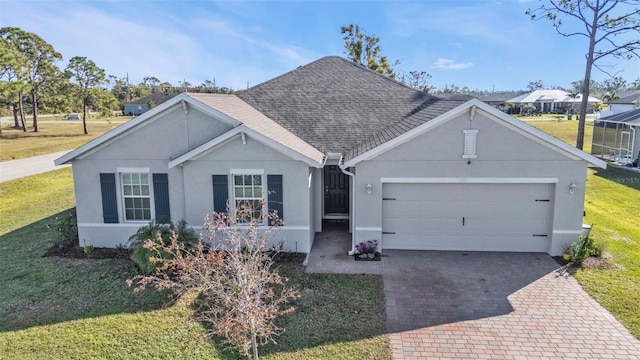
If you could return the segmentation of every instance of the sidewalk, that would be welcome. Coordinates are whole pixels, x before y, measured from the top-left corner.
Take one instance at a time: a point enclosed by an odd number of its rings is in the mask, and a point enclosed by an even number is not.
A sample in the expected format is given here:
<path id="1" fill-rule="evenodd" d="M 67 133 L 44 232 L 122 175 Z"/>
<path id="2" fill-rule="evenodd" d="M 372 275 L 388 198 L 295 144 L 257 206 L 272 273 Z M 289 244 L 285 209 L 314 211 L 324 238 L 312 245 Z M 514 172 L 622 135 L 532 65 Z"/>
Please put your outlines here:
<path id="1" fill-rule="evenodd" d="M 70 151 L 63 151 L 54 153 L 22 159 L 0 162 L 0 182 L 4 182 L 24 177 L 61 169 L 70 165 L 55 166 L 53 161 Z"/>

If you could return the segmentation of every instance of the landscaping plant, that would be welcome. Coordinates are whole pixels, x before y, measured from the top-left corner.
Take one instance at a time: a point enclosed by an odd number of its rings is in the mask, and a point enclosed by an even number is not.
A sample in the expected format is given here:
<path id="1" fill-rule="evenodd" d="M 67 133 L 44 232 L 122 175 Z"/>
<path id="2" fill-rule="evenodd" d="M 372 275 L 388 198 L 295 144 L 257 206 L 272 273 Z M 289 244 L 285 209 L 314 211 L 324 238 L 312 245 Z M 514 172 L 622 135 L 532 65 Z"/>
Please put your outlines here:
<path id="1" fill-rule="evenodd" d="M 271 255 L 274 250 L 268 248 L 268 241 L 272 234 L 273 226 L 263 229 L 260 225 L 268 221 L 277 228 L 281 223 L 275 215 L 254 217 L 255 213 L 248 205 L 241 205 L 236 216 L 230 216 L 226 213 L 214 213 L 206 218 L 201 235 L 195 247 L 189 247 L 180 241 L 174 230 L 168 242 L 147 240 L 144 247 L 156 255 L 150 260 L 157 266 L 154 273 L 127 281 L 130 286 L 136 281 L 136 291 L 151 286 L 160 290 L 169 289 L 177 297 L 188 292 L 194 292 L 193 316 L 196 320 L 210 325 L 207 332 L 210 337 L 219 337 L 223 343 L 249 357 L 258 358 L 258 346 L 271 341 L 284 330 L 274 323 L 279 315 L 293 312 L 293 307 L 286 305 L 299 296 L 297 291 L 286 286 L 285 281 L 272 266 L 274 262 Z"/>
<path id="2" fill-rule="evenodd" d="M 359 257 L 363 258 L 367 258 L 371 259 L 375 257 L 375 254 L 377 250 L 377 244 L 378 246 L 377 240 L 367 240 L 369 241 L 365 241 L 358 243 L 355 247 L 356 251 Z"/>
<path id="3" fill-rule="evenodd" d="M 143 273 L 148 274 L 154 273 L 157 267 L 156 263 L 149 260 L 154 257 L 171 257 L 171 254 L 147 247 L 146 245 L 148 241 L 155 242 L 160 248 L 170 244 L 175 235 L 176 241 L 188 247 L 193 245 L 197 242 L 198 238 L 194 231 L 188 228 L 186 221 L 182 220 L 176 225 L 170 221 L 158 223 L 152 220 L 149 224 L 138 229 L 136 233 L 129 238 L 128 242 L 129 246 L 132 250 L 132 259 Z"/>
<path id="4" fill-rule="evenodd" d="M 600 256 L 602 252 L 602 247 L 595 245 L 593 240 L 588 236 L 584 237 L 580 236 L 579 240 L 573 243 L 571 247 L 571 260 L 574 264 L 579 265 L 587 258 L 591 256 Z"/>

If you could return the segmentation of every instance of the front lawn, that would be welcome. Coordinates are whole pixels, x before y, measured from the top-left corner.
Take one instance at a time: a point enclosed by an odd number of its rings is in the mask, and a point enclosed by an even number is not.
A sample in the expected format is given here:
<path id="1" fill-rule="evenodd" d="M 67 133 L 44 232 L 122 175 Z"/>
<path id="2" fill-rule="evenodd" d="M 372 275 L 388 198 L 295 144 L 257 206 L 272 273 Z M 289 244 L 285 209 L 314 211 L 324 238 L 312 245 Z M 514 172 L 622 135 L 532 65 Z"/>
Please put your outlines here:
<path id="1" fill-rule="evenodd" d="M 585 222 L 593 225 L 591 236 L 595 241 L 604 244 L 606 250 L 612 257 L 609 269 L 578 269 L 574 275 L 586 291 L 611 312 L 638 338 L 640 338 L 640 226 L 640 173 L 611 166 L 606 170 L 589 170 L 585 208 L 586 213 Z"/>
<path id="2" fill-rule="evenodd" d="M 527 124 L 531 125 L 575 147 L 576 141 L 578 122 L 577 120 L 573 120 L 569 121 L 563 121 L 559 122 L 555 121 L 547 121 L 527 122 Z M 585 134 L 583 148 L 585 152 L 590 153 L 592 141 L 593 126 L 590 122 L 585 125 Z"/>
<path id="3" fill-rule="evenodd" d="M 73 206 L 73 186 L 70 168 L 0 184 L 1 207 L 0 212 L 0 359 L 121 359 L 234 359 L 238 357 L 219 349 L 215 342 L 205 339 L 203 325 L 189 321 L 189 307 L 184 301 L 172 306 L 166 306 L 164 297 L 152 290 L 136 293 L 124 283 L 136 273 L 131 261 L 114 259 L 71 259 L 41 256 L 55 241 L 55 219 Z M 302 296 L 296 303 L 297 311 L 282 318 L 280 322 L 288 330 L 278 339 L 278 344 L 263 347 L 261 359 L 339 358 L 350 359 L 389 359 L 391 355 L 389 340 L 384 334 L 384 308 L 381 277 L 374 275 L 329 275 L 305 274 L 301 265 L 283 264 L 281 270 L 301 292 Z"/>

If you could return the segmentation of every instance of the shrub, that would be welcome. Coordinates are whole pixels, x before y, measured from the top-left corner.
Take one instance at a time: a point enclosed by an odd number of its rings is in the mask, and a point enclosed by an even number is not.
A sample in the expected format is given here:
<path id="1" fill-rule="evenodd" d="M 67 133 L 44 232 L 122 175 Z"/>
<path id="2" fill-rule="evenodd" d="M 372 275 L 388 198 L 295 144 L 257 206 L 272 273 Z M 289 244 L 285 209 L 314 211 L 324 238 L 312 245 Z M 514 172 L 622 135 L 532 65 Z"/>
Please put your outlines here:
<path id="1" fill-rule="evenodd" d="M 136 233 L 129 238 L 128 242 L 129 246 L 132 250 L 132 259 L 143 273 L 148 274 L 155 272 L 157 265 L 149 259 L 157 256 L 164 258 L 171 258 L 167 252 L 162 251 L 162 247 L 171 243 L 171 239 L 174 233 L 178 242 L 185 244 L 187 247 L 194 244 L 198 241 L 198 237 L 193 230 L 187 228 L 187 223 L 183 220 L 179 221 L 177 226 L 170 221 L 166 222 L 157 223 L 152 220 L 149 224 L 138 229 Z M 159 246 L 157 251 L 144 245 L 151 242 Z"/>
<path id="2" fill-rule="evenodd" d="M 78 244 L 78 236 L 77 221 L 76 212 L 75 208 L 67 214 L 63 215 L 59 217 L 56 217 L 54 226 L 60 240 L 63 245 L 70 245 L 74 246 Z"/>
<path id="3" fill-rule="evenodd" d="M 195 320 L 208 324 L 207 334 L 212 337 L 220 337 L 223 343 L 249 357 L 258 358 L 258 346 L 266 344 L 283 331 L 275 322 L 278 316 L 294 310 L 287 304 L 299 297 L 298 291 L 286 286 L 287 279 L 280 276 L 277 270 L 272 267 L 274 263 L 271 254 L 277 247 L 269 251 L 267 245 L 272 233 L 272 226 L 262 231 L 261 226 L 268 216 L 253 217 L 254 212 L 248 207 L 242 206 L 236 218 L 223 213 L 216 213 L 206 218 L 201 237 L 196 245 L 188 248 L 176 241 L 177 235 L 172 236 L 169 244 L 163 245 L 148 241 L 145 246 L 155 250 L 155 254 L 170 253 L 170 257 L 156 257 L 152 260 L 159 266 L 152 275 L 138 276 L 126 282 L 130 285 L 137 284 L 136 291 L 151 285 L 159 290 L 171 289 L 176 297 L 189 291 L 196 294 L 193 306 Z M 268 217 L 277 229 L 281 223 L 273 213 Z"/>
<path id="4" fill-rule="evenodd" d="M 585 237 L 581 236 L 578 241 L 573 243 L 571 247 L 571 261 L 578 265 L 582 264 L 582 263 L 587 257 L 594 256 L 601 256 L 604 247 L 600 244 L 596 245 L 593 240 L 589 236 Z"/>

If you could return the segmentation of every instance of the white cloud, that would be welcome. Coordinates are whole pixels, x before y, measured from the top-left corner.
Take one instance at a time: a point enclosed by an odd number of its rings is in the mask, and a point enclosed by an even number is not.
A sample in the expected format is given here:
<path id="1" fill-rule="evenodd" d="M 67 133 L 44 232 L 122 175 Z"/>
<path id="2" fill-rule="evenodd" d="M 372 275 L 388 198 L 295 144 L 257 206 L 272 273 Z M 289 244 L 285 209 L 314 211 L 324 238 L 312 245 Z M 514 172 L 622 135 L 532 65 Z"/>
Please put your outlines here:
<path id="1" fill-rule="evenodd" d="M 435 62 L 433 63 L 433 67 L 441 69 L 457 70 L 461 70 L 469 68 L 473 66 L 473 63 L 469 62 L 463 63 L 457 63 L 456 61 L 449 59 L 444 58 L 440 58 Z"/>

